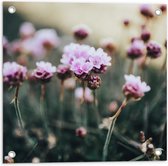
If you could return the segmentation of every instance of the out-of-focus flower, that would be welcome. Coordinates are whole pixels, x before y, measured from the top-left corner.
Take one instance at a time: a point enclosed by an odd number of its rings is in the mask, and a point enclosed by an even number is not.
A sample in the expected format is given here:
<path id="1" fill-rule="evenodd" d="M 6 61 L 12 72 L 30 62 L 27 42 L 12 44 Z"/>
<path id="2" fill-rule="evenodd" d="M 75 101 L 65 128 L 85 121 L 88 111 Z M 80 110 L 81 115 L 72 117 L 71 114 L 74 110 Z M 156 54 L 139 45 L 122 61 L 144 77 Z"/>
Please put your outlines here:
<path id="1" fill-rule="evenodd" d="M 140 57 L 144 55 L 145 47 L 144 42 L 141 40 L 135 40 L 134 42 L 133 40 L 133 44 L 132 42 L 130 46 L 127 50 L 127 56 L 132 59 L 140 58 Z"/>
<path id="2" fill-rule="evenodd" d="M 15 62 L 5 62 L 3 66 L 3 81 L 8 84 L 14 86 L 16 86 L 20 84 L 26 79 L 27 69 L 26 67 L 20 65 Z"/>
<path id="3" fill-rule="evenodd" d="M 74 78 L 69 78 L 65 80 L 64 83 L 64 88 L 69 90 L 73 90 L 75 88 L 76 84 L 76 82 Z"/>
<path id="4" fill-rule="evenodd" d="M 60 64 L 57 68 L 57 75 L 59 79 L 64 80 L 71 77 L 72 75 L 71 71 L 70 70 L 69 66 L 62 64 Z"/>
<path id="5" fill-rule="evenodd" d="M 165 13 L 167 10 L 167 5 L 166 4 L 162 4 L 161 6 L 160 4 L 160 8 L 163 13 Z"/>
<path id="6" fill-rule="evenodd" d="M 9 51 L 8 50 L 9 43 L 6 37 L 4 35 L 2 39 L 3 49 L 3 54 L 5 54 Z"/>
<path id="7" fill-rule="evenodd" d="M 92 70 L 100 73 L 106 69 L 106 67 L 111 65 L 111 57 L 107 55 L 108 54 L 104 52 L 103 49 L 99 48 L 100 49 L 94 50 L 96 49 L 87 45 L 81 45 L 72 43 L 69 45 L 64 47 L 64 53 L 61 60 L 61 63 L 65 64 L 70 66 L 71 71 L 73 71 L 77 77 L 81 78 L 82 79 L 84 74 L 84 77 L 92 71 Z"/>
<path id="8" fill-rule="evenodd" d="M 144 42 L 148 42 L 151 36 L 150 30 L 149 32 L 146 28 L 144 28 L 141 33 L 141 38 Z"/>
<path id="9" fill-rule="evenodd" d="M 100 87 L 101 83 L 101 78 L 100 77 L 95 75 L 90 75 L 92 76 L 89 76 L 88 80 L 87 84 L 88 82 L 88 87 L 92 90 L 98 89 Z"/>
<path id="10" fill-rule="evenodd" d="M 14 159 L 8 156 L 5 156 L 4 159 L 4 163 L 14 163 Z"/>
<path id="11" fill-rule="evenodd" d="M 51 148 L 55 147 L 57 140 L 55 136 L 53 136 L 55 135 L 50 133 L 48 136 L 48 140 L 47 138 L 48 142 L 49 149 L 53 149 Z"/>
<path id="12" fill-rule="evenodd" d="M 35 40 L 36 40 L 43 45 L 43 47 L 50 50 L 50 49 L 55 48 L 57 47 L 59 43 L 59 39 L 55 30 L 53 29 L 40 29 L 42 30 L 38 30 L 35 34 Z"/>
<path id="13" fill-rule="evenodd" d="M 50 81 L 50 80 L 53 76 L 53 75 L 56 71 L 56 67 L 54 66 L 52 66 L 52 64 L 48 62 L 40 61 L 41 62 L 36 62 L 36 64 L 37 68 L 33 71 L 32 75 L 38 80 L 43 81 L 41 82 L 46 82 Z"/>
<path id="14" fill-rule="evenodd" d="M 108 110 L 111 112 L 115 112 L 116 111 L 118 107 L 118 103 L 116 101 L 112 101 L 108 106 Z"/>
<path id="15" fill-rule="evenodd" d="M 33 156 L 32 163 L 40 163 L 40 159 L 38 157 L 34 157 Z"/>
<path id="16" fill-rule="evenodd" d="M 124 19 L 123 22 L 123 23 L 127 28 L 130 24 L 130 20 L 128 19 Z"/>
<path id="17" fill-rule="evenodd" d="M 86 128 L 82 127 L 80 127 L 76 129 L 76 136 L 81 137 L 85 137 L 87 135 L 87 131 Z"/>
<path id="18" fill-rule="evenodd" d="M 147 45 L 146 48 L 147 52 L 147 56 L 149 56 L 151 58 L 157 58 L 161 56 L 162 50 L 161 52 L 161 47 L 158 43 L 154 41 L 150 41 Z"/>
<path id="19" fill-rule="evenodd" d="M 84 99 L 85 101 L 90 103 L 94 101 L 94 98 L 92 92 L 89 88 L 86 87 L 85 90 Z M 75 98 L 80 101 L 84 100 L 83 99 L 83 95 L 84 91 L 83 88 L 79 87 L 80 88 L 76 88 L 75 91 Z"/>
<path id="20" fill-rule="evenodd" d="M 123 86 L 123 92 L 124 94 L 127 98 L 140 99 L 144 96 L 144 93 L 150 91 L 151 88 L 144 82 L 142 82 L 140 77 L 138 75 L 137 77 L 133 75 L 125 75 L 125 78 L 126 82 Z"/>
<path id="21" fill-rule="evenodd" d="M 100 41 L 100 45 L 107 53 L 111 55 L 112 54 L 114 53 L 116 49 L 116 45 L 113 40 L 112 38 L 105 38 Z"/>
<path id="22" fill-rule="evenodd" d="M 33 24 L 29 22 L 25 22 L 21 24 L 19 31 L 19 33 L 22 39 L 26 39 L 32 37 L 33 36 L 35 32 L 35 28 Z"/>
<path id="23" fill-rule="evenodd" d="M 140 6 L 140 13 L 144 16 L 148 18 L 152 18 L 154 16 L 153 11 L 151 7 L 152 6 L 148 4 L 144 4 Z"/>
<path id="24" fill-rule="evenodd" d="M 100 129 L 109 129 L 111 124 L 112 119 L 110 118 L 112 117 L 107 117 L 109 118 L 103 118 L 102 122 L 99 126 Z"/>
<path id="25" fill-rule="evenodd" d="M 37 40 L 35 39 L 37 38 L 31 38 L 24 40 L 21 44 L 22 52 L 27 53 L 25 54 L 29 54 L 38 59 L 40 59 L 44 58 L 44 57 L 46 54 L 47 53 L 46 50 L 41 43 Z"/>
<path id="26" fill-rule="evenodd" d="M 90 35 L 91 31 L 91 30 L 87 25 L 83 24 L 80 24 L 73 27 L 73 34 L 74 36 L 77 40 L 81 40 L 85 39 Z"/>
<path id="27" fill-rule="evenodd" d="M 9 50 L 11 54 L 20 54 L 22 51 L 22 46 L 21 48 L 22 43 L 21 40 L 14 40 L 14 41 L 10 43 L 10 50 Z"/>

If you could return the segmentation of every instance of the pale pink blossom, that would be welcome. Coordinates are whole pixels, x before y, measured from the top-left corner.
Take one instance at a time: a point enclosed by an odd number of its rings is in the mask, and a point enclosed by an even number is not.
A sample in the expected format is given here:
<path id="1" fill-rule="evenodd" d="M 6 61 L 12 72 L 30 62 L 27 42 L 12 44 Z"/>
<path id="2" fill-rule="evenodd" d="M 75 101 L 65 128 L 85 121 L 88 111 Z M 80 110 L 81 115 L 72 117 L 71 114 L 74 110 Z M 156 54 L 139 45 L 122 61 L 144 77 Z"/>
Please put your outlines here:
<path id="1" fill-rule="evenodd" d="M 3 66 L 3 78 L 4 82 L 10 85 L 14 86 L 18 85 L 23 82 L 26 77 L 27 72 L 27 68 L 23 66 L 18 64 L 15 62 L 5 62 Z"/>
<path id="2" fill-rule="evenodd" d="M 123 92 L 126 97 L 130 98 L 139 99 L 143 97 L 145 92 L 151 91 L 150 90 L 151 88 L 144 82 L 142 82 L 140 76 L 137 76 L 137 77 L 133 75 L 125 75 L 125 78 L 126 82 L 123 86 Z"/>
<path id="3" fill-rule="evenodd" d="M 91 90 L 87 87 L 85 89 L 85 94 L 83 95 L 84 91 L 83 92 L 83 88 L 79 87 L 75 89 L 75 98 L 80 101 L 84 100 L 83 99 L 83 96 L 84 96 L 85 101 L 90 103 L 93 102 L 94 98 Z"/>
<path id="4" fill-rule="evenodd" d="M 50 80 L 53 76 L 53 75 L 56 71 L 56 67 L 54 66 L 52 66 L 52 64 L 48 62 L 40 61 L 41 62 L 36 62 L 36 64 L 37 68 L 32 72 L 34 73 L 32 73 L 34 77 L 38 80 L 43 81 L 45 82 Z"/>
<path id="5" fill-rule="evenodd" d="M 38 30 L 35 34 L 35 39 L 40 43 L 47 49 L 55 48 L 57 47 L 59 43 L 59 39 L 55 30 L 53 29 L 40 29 L 42 30 Z"/>
<path id="6" fill-rule="evenodd" d="M 21 24 L 19 31 L 20 35 L 22 39 L 26 39 L 32 37 L 34 34 L 36 30 L 35 29 L 34 25 L 32 23 L 28 22 L 25 22 Z"/>

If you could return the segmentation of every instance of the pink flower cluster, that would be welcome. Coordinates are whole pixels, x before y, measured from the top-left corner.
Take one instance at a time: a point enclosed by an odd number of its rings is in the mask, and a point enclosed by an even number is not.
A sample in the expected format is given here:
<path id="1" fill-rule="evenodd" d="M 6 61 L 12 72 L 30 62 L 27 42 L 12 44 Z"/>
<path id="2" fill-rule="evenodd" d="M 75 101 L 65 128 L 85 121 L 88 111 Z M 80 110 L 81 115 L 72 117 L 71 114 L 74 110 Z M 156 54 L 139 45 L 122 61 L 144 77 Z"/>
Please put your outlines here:
<path id="1" fill-rule="evenodd" d="M 3 78 L 4 82 L 10 85 L 15 86 L 16 86 L 23 82 L 26 77 L 27 72 L 27 68 L 18 64 L 15 62 L 5 62 L 3 66 Z"/>
<path id="2" fill-rule="evenodd" d="M 133 75 L 125 75 L 125 78 L 126 82 L 123 86 L 123 91 L 124 95 L 128 98 L 139 99 L 143 97 L 145 92 L 151 91 L 150 90 L 151 88 L 144 82 L 142 82 L 140 77 L 138 75 L 137 77 Z"/>
<path id="3" fill-rule="evenodd" d="M 36 63 L 37 68 L 33 71 L 32 76 L 34 77 L 38 80 L 42 81 L 43 82 L 48 82 L 53 76 L 53 75 L 56 71 L 56 67 L 54 66 L 52 66 L 52 64 L 48 62 L 41 61 Z"/>
<path id="4" fill-rule="evenodd" d="M 94 47 L 91 47 L 87 45 L 81 45 L 72 43 L 64 47 L 64 53 L 61 60 L 61 63 L 65 64 L 70 66 L 71 71 L 73 71 L 75 75 L 80 76 L 84 74 L 84 75 L 88 75 L 91 71 L 94 72 L 100 72 L 100 74 L 103 70 L 101 69 L 105 67 L 111 65 L 111 57 L 110 57 L 100 48 L 96 50 Z"/>

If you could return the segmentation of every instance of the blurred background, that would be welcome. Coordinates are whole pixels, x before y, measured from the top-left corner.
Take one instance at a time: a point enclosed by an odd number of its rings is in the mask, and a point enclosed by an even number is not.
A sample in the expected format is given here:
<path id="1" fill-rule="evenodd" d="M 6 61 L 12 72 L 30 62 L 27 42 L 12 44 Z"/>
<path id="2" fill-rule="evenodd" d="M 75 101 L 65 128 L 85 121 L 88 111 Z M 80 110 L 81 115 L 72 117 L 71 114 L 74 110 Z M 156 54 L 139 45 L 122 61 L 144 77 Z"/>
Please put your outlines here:
<path id="1" fill-rule="evenodd" d="M 167 30 L 166 23 L 167 18 L 166 11 L 159 16 L 154 15 L 152 19 L 146 20 L 139 12 L 140 4 L 115 4 L 75 3 L 53 3 L 19 2 L 3 2 L 3 33 L 10 43 L 19 38 L 19 28 L 23 22 L 31 22 L 37 30 L 44 28 L 52 28 L 57 31 L 60 41 L 59 47 L 50 52 L 50 56 L 45 57 L 43 60 L 48 61 L 57 66 L 60 62 L 64 46 L 75 41 L 73 37 L 72 28 L 76 25 L 81 24 L 85 24 L 89 26 L 91 30 L 91 34 L 84 43 L 100 48 L 100 41 L 104 38 L 112 38 L 115 46 L 115 64 L 104 74 L 101 77 L 103 81 L 102 86 L 97 90 L 98 110 L 101 120 L 112 115 L 121 103 L 123 99 L 122 90 L 122 86 L 124 82 L 124 76 L 127 72 L 129 61 L 126 57 L 126 50 L 130 43 L 131 38 L 137 37 L 141 32 L 143 24 L 147 24 L 148 28 L 151 33 L 151 39 L 156 41 L 162 46 L 162 56 L 157 59 L 152 59 L 149 66 L 146 70 L 146 81 L 151 87 L 152 91 L 145 96 L 141 101 L 130 103 L 122 113 L 116 124 L 115 131 L 110 144 L 108 159 L 110 161 L 129 161 L 143 154 L 136 145 L 140 143 L 139 138 L 139 133 L 141 130 L 145 132 L 146 138 L 152 137 L 155 148 L 163 148 L 163 153 L 160 157 L 160 160 L 166 160 L 166 139 L 166 130 L 167 124 L 166 119 L 166 72 L 161 70 L 166 54 L 165 43 Z M 19 130 L 17 123 L 14 107 L 10 103 L 14 94 L 14 89 L 10 89 L 4 85 L 3 105 L 4 109 L 3 114 L 3 142 L 3 153 L 5 157 L 13 149 L 16 153 L 15 162 L 31 162 L 35 163 L 42 162 L 52 162 L 101 161 L 102 155 L 102 151 L 107 132 L 107 130 L 97 128 L 97 124 L 95 110 L 93 103 L 88 103 L 82 107 L 82 112 L 87 110 L 88 120 L 87 136 L 83 138 L 76 135 L 76 129 L 82 126 L 81 117 L 79 102 L 75 97 L 73 85 L 66 89 L 63 107 L 59 104 L 60 82 L 55 76 L 52 81 L 47 86 L 46 101 L 47 117 L 51 132 L 48 137 L 45 137 L 44 130 L 39 111 L 40 84 L 26 81 L 20 89 L 19 98 L 21 110 L 27 132 L 33 143 L 38 139 L 38 145 L 34 147 L 29 143 Z M 3 61 L 14 61 L 18 60 L 19 55 L 3 55 Z M 31 69 L 35 68 L 36 59 L 29 59 L 27 66 Z M 64 110 L 63 117 L 63 128 L 60 133 L 60 118 L 59 114 L 62 109 Z M 8 11 L 8 6 L 14 6 L 17 11 L 11 15 Z M 151 5 L 153 11 L 159 8 L 159 4 Z M 129 20 L 129 26 L 125 25 L 125 20 Z M 145 157 L 138 160 L 150 160 Z M 79 82 L 76 87 L 80 87 Z"/>

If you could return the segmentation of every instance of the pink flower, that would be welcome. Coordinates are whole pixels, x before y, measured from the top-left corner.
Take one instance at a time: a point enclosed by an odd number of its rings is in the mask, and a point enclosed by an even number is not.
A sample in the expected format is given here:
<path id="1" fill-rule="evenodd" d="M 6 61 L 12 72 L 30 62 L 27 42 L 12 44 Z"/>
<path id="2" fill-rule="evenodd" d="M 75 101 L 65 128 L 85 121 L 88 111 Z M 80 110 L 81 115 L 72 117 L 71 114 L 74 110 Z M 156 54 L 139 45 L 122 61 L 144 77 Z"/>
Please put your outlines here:
<path id="1" fill-rule="evenodd" d="M 48 62 L 41 61 L 36 63 L 37 68 L 34 70 L 32 74 L 36 79 L 44 82 L 48 82 L 53 76 L 53 75 L 56 71 L 56 67 L 54 66 L 52 66 L 52 64 Z"/>
<path id="2" fill-rule="evenodd" d="M 84 95 L 85 101 L 90 103 L 93 102 L 94 98 L 92 92 L 89 88 L 86 87 L 85 90 L 85 94 Z M 83 93 L 83 88 L 79 87 L 80 88 L 76 88 L 75 91 L 75 98 L 78 100 L 82 101 L 83 99 L 83 95 L 84 91 Z"/>
<path id="3" fill-rule="evenodd" d="M 3 54 L 6 54 L 8 51 L 9 43 L 6 37 L 4 35 L 2 39 L 3 49 Z"/>
<path id="4" fill-rule="evenodd" d="M 32 37 L 34 35 L 35 31 L 34 25 L 32 23 L 28 22 L 25 22 L 21 24 L 19 31 L 20 35 L 22 39 L 26 39 Z"/>
<path id="5" fill-rule="evenodd" d="M 83 24 L 78 24 L 80 25 L 76 25 L 73 29 L 73 31 L 74 37 L 78 40 L 82 40 L 86 38 L 90 35 L 91 31 L 91 30 L 87 25 Z"/>
<path id="6" fill-rule="evenodd" d="M 87 131 L 86 128 L 82 127 L 80 127 L 76 129 L 76 136 L 81 137 L 85 137 L 87 135 Z"/>
<path id="7" fill-rule="evenodd" d="M 139 99 L 143 97 L 145 92 L 151 91 L 150 90 L 151 88 L 144 82 L 142 82 L 140 77 L 138 75 L 137 77 L 133 75 L 125 75 L 125 78 L 126 82 L 123 86 L 123 92 L 126 97 L 130 98 Z"/>
<path id="8" fill-rule="evenodd" d="M 148 4 L 144 4 L 140 6 L 140 13 L 144 16 L 150 18 L 152 18 L 154 16 L 153 11 L 151 7 L 152 6 Z"/>
<path id="9" fill-rule="evenodd" d="M 127 56 L 132 59 L 140 58 L 140 57 L 144 55 L 145 47 L 144 42 L 141 40 L 134 40 L 133 42 L 127 50 Z"/>
<path id="10" fill-rule="evenodd" d="M 8 84 L 13 86 L 17 86 L 18 85 L 24 81 L 25 78 L 26 80 L 27 68 L 25 67 L 20 65 L 15 62 L 5 62 L 3 66 L 3 78 L 4 82 Z"/>
<path id="11" fill-rule="evenodd" d="M 35 39 L 39 41 L 46 49 L 50 49 L 55 48 L 57 47 L 59 43 L 59 39 L 55 30 L 51 29 L 40 29 L 42 30 L 38 30 L 35 34 Z"/>
<path id="12" fill-rule="evenodd" d="M 10 53 L 13 54 L 20 54 L 22 51 L 21 42 L 22 44 L 21 40 L 14 40 L 14 41 L 10 43 Z"/>
<path id="13" fill-rule="evenodd" d="M 70 70 L 69 66 L 62 64 L 60 64 L 57 68 L 57 75 L 59 79 L 64 80 L 71 77 L 72 74 Z"/>

